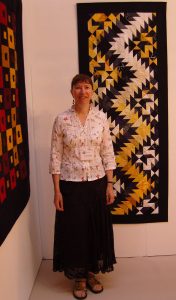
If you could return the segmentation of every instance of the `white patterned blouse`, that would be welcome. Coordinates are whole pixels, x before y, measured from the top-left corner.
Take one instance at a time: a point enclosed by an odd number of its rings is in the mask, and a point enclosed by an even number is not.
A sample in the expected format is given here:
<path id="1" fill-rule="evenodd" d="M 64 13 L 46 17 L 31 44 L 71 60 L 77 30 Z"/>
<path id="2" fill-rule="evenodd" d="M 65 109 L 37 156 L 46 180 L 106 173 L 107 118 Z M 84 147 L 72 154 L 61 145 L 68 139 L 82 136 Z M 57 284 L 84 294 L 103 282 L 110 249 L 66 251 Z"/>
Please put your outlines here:
<path id="1" fill-rule="evenodd" d="M 95 107 L 91 106 L 84 126 L 81 123 L 73 107 L 64 112 L 59 114 L 55 119 L 52 132 L 51 147 L 49 171 L 52 174 L 60 174 L 60 179 L 68 181 L 92 181 L 104 177 L 106 170 L 112 170 L 116 168 L 115 158 L 113 149 L 112 140 L 110 135 L 109 126 L 105 113 L 99 110 Z"/>

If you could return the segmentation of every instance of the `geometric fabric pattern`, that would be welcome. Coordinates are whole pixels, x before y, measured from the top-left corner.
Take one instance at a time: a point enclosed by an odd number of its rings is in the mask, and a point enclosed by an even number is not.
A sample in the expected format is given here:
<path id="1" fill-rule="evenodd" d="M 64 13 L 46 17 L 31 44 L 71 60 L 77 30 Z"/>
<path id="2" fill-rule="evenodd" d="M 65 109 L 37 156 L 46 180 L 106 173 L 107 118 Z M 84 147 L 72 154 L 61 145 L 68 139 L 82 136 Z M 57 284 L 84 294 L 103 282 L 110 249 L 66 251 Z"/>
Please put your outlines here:
<path id="1" fill-rule="evenodd" d="M 25 206 L 29 197 L 29 177 L 28 154 L 28 144 L 27 133 L 25 93 L 24 82 L 23 57 L 21 39 L 22 39 L 21 30 L 21 1 L 0 1 L 0 244 L 2 243 L 8 233 L 21 212 Z"/>
<path id="2" fill-rule="evenodd" d="M 167 85 L 166 48 L 165 21 L 165 3 L 155 3 L 148 9 L 145 3 L 110 3 L 101 3 L 101 9 L 99 4 L 78 4 L 78 28 L 80 68 L 80 72 L 89 74 L 93 80 L 94 90 L 93 103 L 107 113 L 116 157 L 116 169 L 114 173 L 114 189 L 116 193 L 116 199 L 111 212 L 114 223 L 129 223 L 148 222 L 167 221 L 167 176 L 167 141 Z M 165 53 L 165 63 L 161 54 L 161 46 Z M 164 121 L 165 125 L 164 131 L 159 123 Z M 162 32 L 158 20 L 162 18 Z M 165 90 L 160 85 L 164 80 Z M 87 50 L 80 45 L 83 44 L 87 46 Z M 165 177 L 164 186 L 160 185 Z M 85 44 L 81 38 L 87 39 Z M 165 143 L 164 150 L 160 147 Z"/>

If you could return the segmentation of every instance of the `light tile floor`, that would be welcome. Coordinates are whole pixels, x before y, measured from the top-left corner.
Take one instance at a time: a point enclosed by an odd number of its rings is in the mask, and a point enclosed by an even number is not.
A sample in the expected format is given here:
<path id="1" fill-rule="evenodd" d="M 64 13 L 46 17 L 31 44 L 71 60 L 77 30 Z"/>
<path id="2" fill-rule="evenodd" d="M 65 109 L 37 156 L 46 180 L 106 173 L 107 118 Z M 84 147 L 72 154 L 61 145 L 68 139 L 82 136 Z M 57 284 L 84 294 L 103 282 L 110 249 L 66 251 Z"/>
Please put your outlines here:
<path id="1" fill-rule="evenodd" d="M 103 275 L 101 274 L 97 276 L 102 282 L 104 286 L 104 291 L 100 294 L 92 294 L 89 290 L 87 299 L 94 300 L 150 300 L 176 300 L 176 256 L 157 256 L 155 257 L 122 258 L 119 258 L 114 271 L 108 274 Z M 69 280 L 64 277 L 63 273 L 52 273 L 52 260 L 43 260 L 30 297 L 30 300 L 66 300 L 73 299 L 72 292 L 73 281 Z"/>

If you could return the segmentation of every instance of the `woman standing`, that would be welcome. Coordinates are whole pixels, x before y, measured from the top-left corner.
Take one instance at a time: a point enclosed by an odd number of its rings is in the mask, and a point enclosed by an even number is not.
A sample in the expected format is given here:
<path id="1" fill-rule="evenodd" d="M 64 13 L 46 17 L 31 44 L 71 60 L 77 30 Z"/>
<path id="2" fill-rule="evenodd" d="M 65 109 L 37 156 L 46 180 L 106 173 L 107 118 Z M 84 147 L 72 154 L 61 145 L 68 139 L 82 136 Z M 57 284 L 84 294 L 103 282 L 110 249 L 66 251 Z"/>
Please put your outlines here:
<path id="1" fill-rule="evenodd" d="M 108 122 L 104 113 L 91 105 L 91 98 L 93 94 L 93 85 L 90 77 L 83 74 L 78 74 L 72 79 L 71 88 L 71 93 L 74 99 L 74 103 L 71 108 L 57 116 L 53 126 L 51 146 L 50 172 L 52 175 L 54 186 L 54 202 L 56 210 L 54 246 L 53 271 L 63 271 L 68 278 L 75 280 L 73 292 L 74 297 L 78 299 L 85 299 L 87 296 L 87 286 L 93 293 L 98 293 L 103 291 L 103 286 L 94 275 L 100 272 L 105 273 L 113 270 L 113 265 L 116 261 L 114 251 L 113 231 L 110 212 L 110 204 L 114 203 L 113 182 L 113 170 L 116 166 L 112 143 L 109 130 Z"/>

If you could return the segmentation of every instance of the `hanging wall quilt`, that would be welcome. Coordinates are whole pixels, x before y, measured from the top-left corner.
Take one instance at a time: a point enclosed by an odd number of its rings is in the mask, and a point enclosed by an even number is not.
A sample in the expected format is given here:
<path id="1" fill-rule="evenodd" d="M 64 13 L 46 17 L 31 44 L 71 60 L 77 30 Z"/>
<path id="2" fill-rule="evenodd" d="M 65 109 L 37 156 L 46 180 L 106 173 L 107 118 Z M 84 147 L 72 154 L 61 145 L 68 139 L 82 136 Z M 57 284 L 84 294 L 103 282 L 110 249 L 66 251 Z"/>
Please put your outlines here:
<path id="1" fill-rule="evenodd" d="M 4 240 L 19 216 L 26 205 L 29 198 L 29 166 L 28 143 L 27 124 L 26 105 L 25 90 L 22 41 L 22 12 L 21 1 L 18 0 L 0 1 L 0 246 Z"/>
<path id="2" fill-rule="evenodd" d="M 168 145 L 167 68 L 166 25 L 166 3 L 162 2 L 112 2 L 106 3 L 89 3 L 77 4 L 79 60 L 79 72 L 90 74 L 94 85 L 93 103 L 101 110 L 107 113 L 115 152 L 117 168 L 114 172 L 114 189 L 116 193 L 116 199 L 111 211 L 113 223 L 129 223 L 162 222 L 168 220 Z"/>

